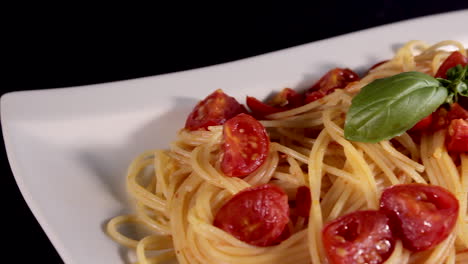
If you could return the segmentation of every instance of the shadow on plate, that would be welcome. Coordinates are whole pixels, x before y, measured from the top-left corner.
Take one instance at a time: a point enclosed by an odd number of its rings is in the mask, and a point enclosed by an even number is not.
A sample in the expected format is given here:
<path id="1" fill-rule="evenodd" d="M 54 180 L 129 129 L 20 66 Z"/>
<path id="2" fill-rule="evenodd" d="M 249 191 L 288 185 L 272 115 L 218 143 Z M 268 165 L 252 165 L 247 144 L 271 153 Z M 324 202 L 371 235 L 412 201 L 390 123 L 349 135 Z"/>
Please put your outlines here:
<path id="1" fill-rule="evenodd" d="M 147 150 L 163 148 L 161 149 L 167 149 L 172 141 L 176 139 L 177 133 L 183 126 L 187 116 L 198 101 L 191 98 L 183 98 L 179 97 L 174 99 L 171 109 L 136 129 L 122 145 L 114 148 L 104 147 L 106 146 L 90 149 L 82 149 L 80 157 L 82 163 L 95 173 L 96 177 L 104 187 L 112 196 L 116 200 L 122 205 L 122 209 L 114 215 L 110 215 L 108 219 L 104 219 L 101 223 L 101 230 L 105 233 L 107 222 L 113 217 L 122 214 L 132 214 L 135 210 L 134 204 L 126 189 L 126 171 L 132 160 L 139 154 Z M 148 231 L 135 225 L 129 225 L 122 228 L 122 232 L 130 237 L 141 238 L 148 234 Z M 131 263 L 131 257 L 129 257 L 129 252 L 125 247 L 120 247 L 119 253 L 124 263 Z"/>

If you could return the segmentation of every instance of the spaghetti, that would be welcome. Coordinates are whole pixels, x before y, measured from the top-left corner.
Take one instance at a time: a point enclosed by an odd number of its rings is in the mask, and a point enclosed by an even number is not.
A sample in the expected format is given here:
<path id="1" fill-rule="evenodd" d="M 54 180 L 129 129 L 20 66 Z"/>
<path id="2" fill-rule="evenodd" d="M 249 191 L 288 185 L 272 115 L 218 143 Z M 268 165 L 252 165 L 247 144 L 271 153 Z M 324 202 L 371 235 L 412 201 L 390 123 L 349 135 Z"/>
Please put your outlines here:
<path id="1" fill-rule="evenodd" d="M 451 54 L 446 47 L 454 48 L 466 57 L 467 50 L 457 41 L 443 41 L 431 46 L 421 41 L 410 41 L 400 48 L 392 59 L 371 70 L 365 77 L 308 104 L 268 115 L 266 120 L 259 121 L 267 130 L 271 141 L 268 154 L 262 165 L 244 178 L 224 176 L 221 167 L 221 156 L 223 140 L 223 125 L 209 126 L 207 130 L 190 131 L 183 128 L 178 134 L 178 139 L 172 143 L 169 150 L 154 150 L 145 152 L 136 158 L 129 167 L 127 177 L 127 186 L 136 203 L 136 214 L 115 217 L 107 224 L 107 231 L 111 238 L 123 245 L 136 250 L 139 264 L 159 263 L 176 258 L 179 264 L 194 263 L 268 264 L 273 263 L 326 263 L 327 259 L 322 238 L 322 230 L 325 224 L 341 216 L 359 210 L 378 209 L 381 193 L 387 187 L 398 184 L 420 183 L 440 186 L 448 190 L 458 199 L 460 207 L 456 226 L 445 240 L 430 250 L 414 253 L 403 247 L 402 242 L 398 240 L 391 254 L 385 263 L 468 263 L 468 153 L 450 154 L 444 145 L 447 136 L 446 129 L 431 133 L 423 133 L 417 141 L 406 132 L 395 138 L 377 143 L 352 142 L 345 139 L 343 128 L 347 111 L 353 98 L 363 86 L 377 79 L 409 71 L 418 71 L 434 76 L 441 64 Z M 238 239 L 212 224 L 217 212 L 231 197 L 247 188 L 269 183 L 281 187 L 291 200 L 295 200 L 296 190 L 301 186 L 310 187 L 311 201 L 309 219 L 299 216 L 288 223 L 289 237 L 280 243 L 266 247 L 254 246 Z M 155 233 L 137 241 L 118 232 L 120 224 L 134 223 L 151 228 Z M 163 253 L 152 255 L 147 253 L 156 250 Z"/>

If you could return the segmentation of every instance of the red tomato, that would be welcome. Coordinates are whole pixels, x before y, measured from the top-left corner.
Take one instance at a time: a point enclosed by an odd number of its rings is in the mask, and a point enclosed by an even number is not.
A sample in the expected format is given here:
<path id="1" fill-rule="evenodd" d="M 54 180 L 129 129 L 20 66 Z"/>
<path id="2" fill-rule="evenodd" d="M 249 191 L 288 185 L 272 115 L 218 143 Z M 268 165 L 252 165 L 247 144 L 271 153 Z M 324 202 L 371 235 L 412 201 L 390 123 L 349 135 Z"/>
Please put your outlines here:
<path id="1" fill-rule="evenodd" d="M 468 58 L 464 56 L 459 52 L 455 51 L 442 63 L 434 77 L 446 78 L 446 74 L 447 70 L 459 64 L 462 66 L 464 66 L 468 64 Z"/>
<path id="2" fill-rule="evenodd" d="M 303 100 L 302 95 L 298 93 L 294 90 L 290 88 L 284 88 L 281 92 L 275 95 L 268 103 L 269 104 L 276 107 L 284 107 L 293 108 L 301 106 L 303 104 Z"/>
<path id="3" fill-rule="evenodd" d="M 411 131 L 425 131 L 429 130 L 432 124 L 433 119 L 433 115 L 431 112 L 431 114 L 419 121 L 416 125 L 411 128 Z"/>
<path id="4" fill-rule="evenodd" d="M 309 217 L 311 205 L 311 196 L 310 189 L 306 186 L 300 186 L 297 191 L 295 199 L 296 209 L 297 215 L 302 217 L 307 218 Z"/>
<path id="5" fill-rule="evenodd" d="M 251 116 L 243 113 L 228 120 L 224 125 L 223 132 L 224 142 L 222 146 L 223 154 L 221 165 L 221 169 L 225 175 L 232 177 L 242 177 L 251 173 L 260 167 L 266 160 L 269 150 L 269 139 L 265 129 L 261 123 Z"/>
<path id="6" fill-rule="evenodd" d="M 447 116 L 448 120 L 461 119 L 463 119 L 468 120 L 468 110 L 465 109 L 457 103 L 453 103 L 450 107 L 451 107 L 449 112 Z"/>
<path id="7" fill-rule="evenodd" d="M 451 120 L 448 130 L 448 137 L 446 146 L 448 151 L 460 153 L 464 152 L 468 152 L 468 120 L 459 119 Z"/>
<path id="8" fill-rule="evenodd" d="M 286 225 L 281 234 L 271 245 L 275 245 L 279 244 L 283 241 L 287 239 L 291 236 L 291 230 L 290 230 L 288 225 Z M 292 219 L 288 220 L 291 221 L 291 220 Z"/>
<path id="9" fill-rule="evenodd" d="M 461 105 L 457 103 L 453 103 L 450 107 L 450 111 L 448 111 L 442 107 L 438 108 L 434 113 L 422 120 L 418 123 L 410 130 L 415 131 L 421 131 L 430 129 L 434 131 L 441 129 L 447 128 L 452 120 L 457 119 L 461 119 L 468 120 L 468 111 L 461 106 Z M 431 119 L 431 123 L 430 126 L 428 125 L 429 119 Z"/>
<path id="10" fill-rule="evenodd" d="M 257 99 L 253 97 L 247 96 L 246 103 L 249 108 L 251 111 L 253 116 L 255 116 L 258 120 L 265 119 L 265 116 L 282 111 L 282 109 L 280 108 L 274 107 L 264 103 Z"/>
<path id="11" fill-rule="evenodd" d="M 380 62 L 379 62 L 373 65 L 368 71 L 368 72 L 387 62 L 390 60 L 385 60 Z"/>
<path id="12" fill-rule="evenodd" d="M 200 130 L 207 129 L 208 126 L 222 125 L 229 119 L 237 115 L 237 114 L 247 112 L 244 106 L 238 103 L 236 99 L 227 95 L 220 89 L 218 89 L 197 104 L 188 117 L 186 121 L 185 128 L 191 130 Z"/>
<path id="13" fill-rule="evenodd" d="M 305 102 L 309 103 L 316 100 L 321 98 L 339 88 L 344 88 L 348 83 L 356 81 L 360 79 L 358 75 L 354 72 L 349 69 L 336 68 L 329 71 L 306 92 L 306 97 Z"/>
<path id="14" fill-rule="evenodd" d="M 380 209 L 389 216 L 392 230 L 396 237 L 400 238 L 405 248 L 416 252 L 431 249 L 448 237 L 455 225 L 457 219 L 459 207 L 458 200 L 448 191 L 438 186 L 419 184 L 404 184 L 392 186 L 384 190 L 381 197 L 380 204 Z"/>
<path id="15" fill-rule="evenodd" d="M 322 232 L 322 238 L 327 256 L 331 264 L 353 264 L 358 263 L 379 264 L 384 262 L 391 254 L 394 248 L 395 240 L 392 234 L 389 224 L 389 218 L 383 213 L 379 211 L 358 211 L 338 218 L 330 223 L 326 224 Z"/>
<path id="16" fill-rule="evenodd" d="M 235 195 L 225 204 L 221 208 L 217 213 L 214 220 L 214 225 L 219 228 L 229 233 L 240 240 L 255 246 L 269 246 L 280 242 L 279 237 L 287 231 L 284 231 L 289 220 L 289 207 L 287 194 L 280 188 L 274 185 L 268 184 L 245 189 Z"/>
<path id="17" fill-rule="evenodd" d="M 316 91 L 308 92 L 306 95 L 306 97 L 305 102 L 308 103 L 315 101 L 326 96 L 328 93 L 324 91 L 320 90 Z M 331 89 L 330 91 L 332 91 Z"/>
<path id="18" fill-rule="evenodd" d="M 247 96 L 246 102 L 248 106 L 252 112 L 252 115 L 259 119 L 265 119 L 265 116 L 275 113 L 291 109 L 302 105 L 302 95 L 298 93 L 294 90 L 289 88 L 284 88 L 281 92 L 276 95 L 273 99 L 266 103 L 264 103 L 257 99 L 253 97 Z"/>
<path id="19" fill-rule="evenodd" d="M 433 131 L 437 131 L 437 130 L 446 128 L 448 126 L 449 122 L 447 116 L 448 116 L 448 112 L 445 108 L 441 107 L 439 107 L 433 114 L 433 119 L 432 123 L 431 128 Z"/>

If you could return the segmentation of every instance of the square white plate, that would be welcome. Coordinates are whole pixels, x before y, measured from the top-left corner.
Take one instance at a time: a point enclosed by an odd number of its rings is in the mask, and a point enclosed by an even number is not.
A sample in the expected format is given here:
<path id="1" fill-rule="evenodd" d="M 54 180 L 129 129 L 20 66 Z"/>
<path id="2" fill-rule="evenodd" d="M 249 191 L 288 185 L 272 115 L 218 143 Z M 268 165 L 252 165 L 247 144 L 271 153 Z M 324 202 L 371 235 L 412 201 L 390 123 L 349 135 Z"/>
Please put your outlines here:
<path id="1" fill-rule="evenodd" d="M 230 63 L 182 72 L 126 81 L 62 89 L 15 92 L 4 95 L 1 99 L 1 120 L 8 157 L 19 188 L 32 211 L 63 259 L 67 263 L 124 263 L 118 246 L 103 233 L 103 225 L 112 217 L 123 212 L 131 211 L 125 189 L 125 171 L 131 159 L 144 150 L 155 148 L 166 148 L 171 140 L 175 139 L 176 131 L 184 125 L 185 119 L 196 102 L 218 88 L 236 97 L 243 103 L 246 94 L 262 98 L 273 90 L 279 90 L 285 87 L 305 88 L 330 68 L 338 66 L 361 70 L 380 60 L 390 58 L 396 48 L 406 41 L 418 39 L 433 43 L 447 39 L 459 40 L 466 46 L 468 42 L 468 10 L 410 20 L 366 30 Z"/>

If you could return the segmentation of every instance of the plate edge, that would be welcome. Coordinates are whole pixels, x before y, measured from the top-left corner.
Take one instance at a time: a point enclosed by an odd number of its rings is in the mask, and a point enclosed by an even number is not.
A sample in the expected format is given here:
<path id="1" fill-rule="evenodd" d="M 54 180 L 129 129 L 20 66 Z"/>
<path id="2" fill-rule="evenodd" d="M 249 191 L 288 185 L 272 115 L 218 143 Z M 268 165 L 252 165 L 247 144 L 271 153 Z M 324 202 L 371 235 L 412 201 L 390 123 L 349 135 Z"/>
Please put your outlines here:
<path id="1" fill-rule="evenodd" d="M 73 263 L 72 259 L 63 243 L 46 220 L 45 217 L 32 196 L 29 189 L 24 182 L 22 175 L 21 170 L 11 146 L 9 127 L 11 123 L 9 122 L 5 122 L 5 103 L 9 101 L 10 94 L 17 92 L 10 92 L 2 95 L 0 99 L 0 120 L 5 150 L 11 172 L 18 188 L 29 209 L 36 219 L 40 226 L 59 255 L 65 263 Z"/>

